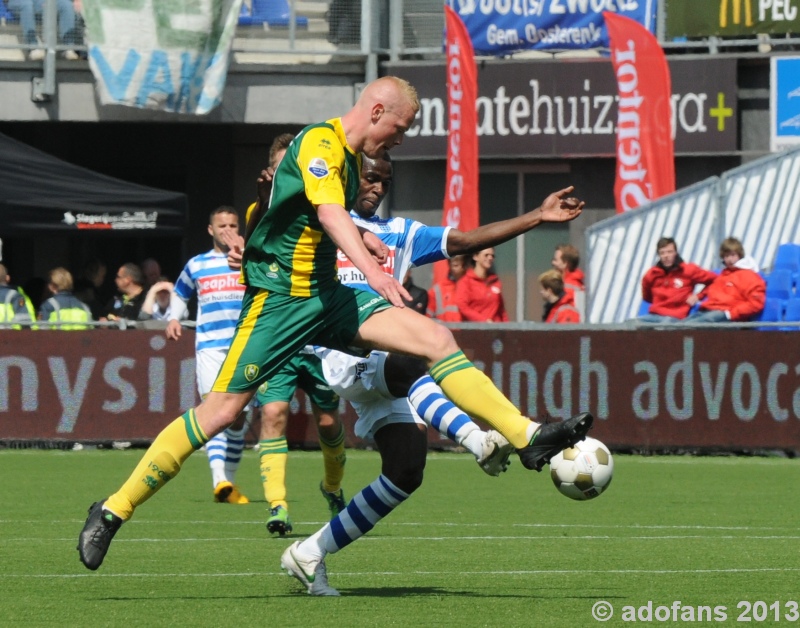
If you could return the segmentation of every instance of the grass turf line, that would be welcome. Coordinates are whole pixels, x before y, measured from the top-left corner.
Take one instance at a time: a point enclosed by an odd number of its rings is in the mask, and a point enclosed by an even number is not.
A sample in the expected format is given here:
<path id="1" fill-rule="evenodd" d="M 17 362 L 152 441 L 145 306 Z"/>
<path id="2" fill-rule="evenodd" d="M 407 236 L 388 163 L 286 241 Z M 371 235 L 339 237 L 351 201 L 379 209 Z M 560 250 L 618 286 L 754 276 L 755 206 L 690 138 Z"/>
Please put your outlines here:
<path id="1" fill-rule="evenodd" d="M 340 599 L 312 599 L 279 570 L 279 556 L 290 540 L 269 537 L 264 527 L 266 515 L 255 452 L 245 452 L 238 483 L 254 503 L 246 506 L 214 505 L 206 459 L 202 453 L 191 457 L 178 477 L 149 502 L 118 533 L 104 565 L 95 573 L 83 569 L 74 547 L 89 504 L 118 488 L 143 452 L 0 450 L 2 512 L 0 516 L 0 604 L 3 625 L 218 626 L 227 621 L 246 626 L 278 623 L 283 626 L 411 625 L 466 626 L 569 626 L 593 624 L 591 609 L 596 600 L 607 600 L 615 606 L 615 617 L 605 625 L 619 625 L 623 605 L 691 605 L 727 606 L 729 625 L 735 624 L 739 600 L 785 603 L 800 598 L 797 510 L 793 496 L 800 461 L 762 458 L 644 458 L 617 455 L 614 481 L 606 494 L 590 502 L 576 503 L 558 494 L 547 475 L 524 471 L 517 460 L 502 478 L 486 477 L 467 454 L 430 454 L 423 488 L 366 537 L 328 560 L 330 582 L 344 594 Z M 298 539 L 317 530 L 327 510 L 318 490 L 323 460 L 318 452 L 291 452 L 287 475 L 290 511 Z M 375 452 L 350 451 L 344 483 L 347 498 L 370 482 L 380 470 Z"/>

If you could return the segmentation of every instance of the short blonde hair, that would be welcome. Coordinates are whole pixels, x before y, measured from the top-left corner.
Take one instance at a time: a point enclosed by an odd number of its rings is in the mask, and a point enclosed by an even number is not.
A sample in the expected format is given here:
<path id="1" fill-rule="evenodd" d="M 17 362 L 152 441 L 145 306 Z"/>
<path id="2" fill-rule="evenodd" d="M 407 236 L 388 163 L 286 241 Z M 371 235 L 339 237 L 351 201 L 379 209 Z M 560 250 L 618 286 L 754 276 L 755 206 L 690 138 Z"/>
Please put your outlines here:
<path id="1" fill-rule="evenodd" d="M 546 271 L 539 275 L 538 280 L 542 287 L 546 289 L 550 289 L 553 293 L 557 295 L 564 292 L 564 284 L 561 272 L 553 269 Z"/>
<path id="2" fill-rule="evenodd" d="M 385 78 L 391 79 L 394 82 L 401 93 L 408 101 L 416 114 L 420 110 L 420 105 L 417 91 L 407 80 L 394 76 L 389 76 Z"/>
<path id="3" fill-rule="evenodd" d="M 49 271 L 49 281 L 58 292 L 73 290 L 74 283 L 73 282 L 73 278 L 70 271 L 62 267 L 58 267 Z"/>

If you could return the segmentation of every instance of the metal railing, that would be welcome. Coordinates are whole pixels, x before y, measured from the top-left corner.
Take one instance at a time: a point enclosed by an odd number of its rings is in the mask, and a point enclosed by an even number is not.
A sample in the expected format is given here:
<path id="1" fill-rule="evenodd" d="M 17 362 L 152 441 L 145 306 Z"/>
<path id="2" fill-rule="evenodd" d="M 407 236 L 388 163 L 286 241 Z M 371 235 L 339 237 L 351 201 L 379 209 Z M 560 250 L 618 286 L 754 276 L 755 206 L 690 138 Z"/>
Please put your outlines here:
<path id="1" fill-rule="evenodd" d="M 387 57 L 391 60 L 430 58 L 442 58 L 444 19 L 441 0 L 284 0 L 286 11 L 265 10 L 273 0 L 244 0 L 232 51 L 235 63 L 324 63 L 353 60 L 374 64 L 377 57 Z M 58 41 L 55 0 L 45 0 L 45 11 L 37 19 L 39 42 L 26 43 L 16 15 L 0 0 L 0 61 L 22 61 L 31 57 L 48 65 L 60 54 L 75 50 L 85 56 L 86 48 L 82 41 L 83 18 L 76 13 L 77 44 Z M 668 54 L 707 50 L 711 54 L 726 51 L 734 51 L 767 53 L 773 50 L 800 49 L 800 36 L 760 34 L 749 37 L 723 38 L 716 36 L 692 39 L 668 39 L 665 35 L 665 8 L 661 2 L 658 8 L 658 39 Z"/>

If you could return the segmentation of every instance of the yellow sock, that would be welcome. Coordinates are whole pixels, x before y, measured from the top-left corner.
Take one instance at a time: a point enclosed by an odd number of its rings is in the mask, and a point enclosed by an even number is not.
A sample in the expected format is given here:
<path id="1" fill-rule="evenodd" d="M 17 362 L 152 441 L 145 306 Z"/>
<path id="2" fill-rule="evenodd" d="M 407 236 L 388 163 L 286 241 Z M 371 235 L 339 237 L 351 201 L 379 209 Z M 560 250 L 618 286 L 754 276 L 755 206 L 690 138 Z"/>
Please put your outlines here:
<path id="1" fill-rule="evenodd" d="M 286 436 L 274 439 L 259 440 L 260 472 L 265 498 L 271 508 L 282 506 L 288 509 L 286 498 L 286 488 L 285 481 L 288 452 Z"/>
<path id="2" fill-rule="evenodd" d="M 494 385 L 490 379 L 481 372 L 460 351 L 434 365 L 430 370 L 430 374 L 452 402 L 470 416 L 483 420 L 501 433 L 517 448 L 528 446 L 531 436 L 528 432 L 532 422 L 521 415 L 519 411 Z"/>
<path id="3" fill-rule="evenodd" d="M 148 499 L 178 473 L 182 464 L 193 452 L 201 447 L 207 442 L 208 438 L 197 423 L 194 410 L 189 410 L 161 431 L 144 455 L 137 466 L 118 492 L 109 497 L 104 507 L 124 520 L 130 519 L 135 509 Z"/>
<path id="4" fill-rule="evenodd" d="M 346 454 L 344 442 L 344 427 L 341 426 L 340 432 L 336 438 L 331 441 L 325 439 L 320 435 L 319 439 L 324 461 L 324 477 L 322 485 L 325 490 L 329 492 L 337 492 L 341 487 L 341 483 L 344 473 L 344 469 L 346 461 Z"/>

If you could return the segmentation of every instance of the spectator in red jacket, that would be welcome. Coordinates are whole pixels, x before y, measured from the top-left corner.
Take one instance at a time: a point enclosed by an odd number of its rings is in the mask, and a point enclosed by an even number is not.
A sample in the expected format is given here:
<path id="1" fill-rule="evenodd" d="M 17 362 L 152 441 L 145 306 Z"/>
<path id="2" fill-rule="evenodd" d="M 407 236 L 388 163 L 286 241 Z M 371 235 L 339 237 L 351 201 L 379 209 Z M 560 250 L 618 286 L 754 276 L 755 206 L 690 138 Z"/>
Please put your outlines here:
<path id="1" fill-rule="evenodd" d="M 428 293 L 428 299 L 427 316 L 445 322 L 459 322 L 463 320 L 457 306 L 455 294 L 457 281 L 465 274 L 467 266 L 467 255 L 455 255 L 447 260 L 449 267 L 448 276 L 441 281 L 433 284 Z"/>
<path id="2" fill-rule="evenodd" d="M 580 291 L 585 291 L 585 277 L 583 271 L 578 268 L 580 258 L 578 249 L 572 245 L 568 244 L 561 244 L 556 247 L 551 264 L 553 268 L 561 273 L 563 277 L 565 290 Z"/>
<path id="3" fill-rule="evenodd" d="M 758 267 L 753 257 L 746 257 L 742 244 L 738 239 L 730 237 L 724 240 L 720 248 L 720 253 L 724 266 L 722 273 L 698 295 L 704 298 L 697 313 L 691 315 L 684 320 L 688 322 L 722 322 L 731 321 L 736 322 L 747 321 L 764 310 L 766 284 L 758 273 Z"/>
<path id="4" fill-rule="evenodd" d="M 465 274 L 456 285 L 456 301 L 461 315 L 464 321 L 479 322 L 507 322 L 509 318 L 504 306 L 502 291 L 502 285 L 499 278 L 493 269 L 495 255 L 493 247 L 476 252 L 472 257 L 473 267 L 468 269 Z"/>
<path id="5" fill-rule="evenodd" d="M 574 291 L 565 291 L 562 274 L 555 269 L 551 269 L 541 274 L 538 279 L 540 286 L 540 293 L 544 301 L 543 321 L 547 323 L 580 323 L 580 315 L 574 303 Z"/>
<path id="6" fill-rule="evenodd" d="M 651 303 L 648 313 L 636 319 L 645 322 L 675 322 L 687 317 L 691 308 L 698 302 L 698 297 L 695 293 L 695 286 L 700 285 L 710 285 L 717 277 L 716 273 L 704 269 L 694 264 L 683 261 L 678 252 L 675 240 L 669 237 L 661 237 L 656 244 L 659 262 L 647 271 L 642 280 L 642 296 L 644 300 Z"/>

